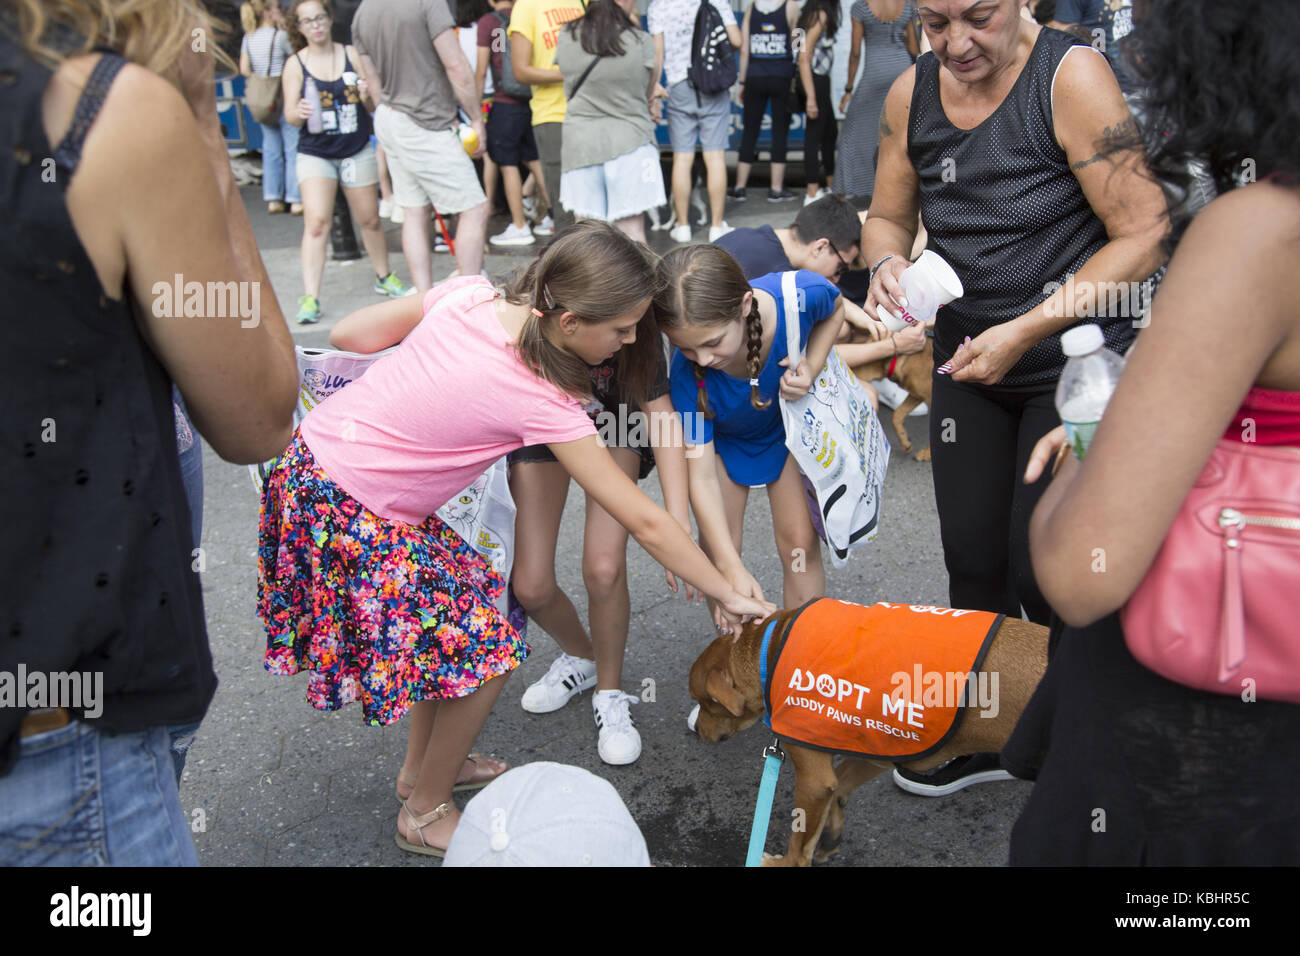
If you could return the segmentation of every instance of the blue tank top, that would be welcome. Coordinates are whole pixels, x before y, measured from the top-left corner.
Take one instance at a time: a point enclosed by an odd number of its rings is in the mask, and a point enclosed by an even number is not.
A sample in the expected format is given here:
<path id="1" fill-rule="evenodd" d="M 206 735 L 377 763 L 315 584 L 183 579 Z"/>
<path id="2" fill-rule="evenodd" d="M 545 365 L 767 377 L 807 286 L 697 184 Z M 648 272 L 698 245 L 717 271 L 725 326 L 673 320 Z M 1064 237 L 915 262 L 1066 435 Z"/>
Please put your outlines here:
<path id="1" fill-rule="evenodd" d="M 299 136 L 298 152 L 322 158 L 340 160 L 356 155 L 368 145 L 372 127 L 370 115 L 362 103 L 358 88 L 355 84 L 346 84 L 342 76 L 334 81 L 326 81 L 314 76 L 308 71 L 300 51 L 296 56 L 304 73 L 302 92 L 308 76 L 314 80 L 320 95 L 323 124 L 322 133 L 308 133 L 305 123 Z M 345 49 L 343 74 L 354 72 Z"/>
<path id="2" fill-rule="evenodd" d="M 750 12 L 749 62 L 747 79 L 765 77 L 781 79 L 792 79 L 794 75 L 794 62 L 791 55 L 790 32 L 784 3 L 771 13 L 762 13 L 756 5 Z"/>

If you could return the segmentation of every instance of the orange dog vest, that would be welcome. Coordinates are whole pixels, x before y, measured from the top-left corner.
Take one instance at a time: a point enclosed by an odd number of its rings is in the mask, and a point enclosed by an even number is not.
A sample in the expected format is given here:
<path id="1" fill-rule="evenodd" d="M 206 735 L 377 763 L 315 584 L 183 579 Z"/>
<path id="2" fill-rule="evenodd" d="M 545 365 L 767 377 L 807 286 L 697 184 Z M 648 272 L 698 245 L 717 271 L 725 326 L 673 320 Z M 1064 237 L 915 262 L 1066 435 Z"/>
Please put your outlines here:
<path id="1" fill-rule="evenodd" d="M 804 746 L 863 757 L 895 760 L 920 758 L 939 748 L 957 727 L 965 705 L 996 711 L 997 675 L 977 675 L 991 640 L 1005 616 L 988 612 L 880 602 L 868 607 L 822 598 L 805 605 L 780 633 L 775 633 L 775 622 L 765 629 L 759 658 L 768 725 L 778 737 Z"/>

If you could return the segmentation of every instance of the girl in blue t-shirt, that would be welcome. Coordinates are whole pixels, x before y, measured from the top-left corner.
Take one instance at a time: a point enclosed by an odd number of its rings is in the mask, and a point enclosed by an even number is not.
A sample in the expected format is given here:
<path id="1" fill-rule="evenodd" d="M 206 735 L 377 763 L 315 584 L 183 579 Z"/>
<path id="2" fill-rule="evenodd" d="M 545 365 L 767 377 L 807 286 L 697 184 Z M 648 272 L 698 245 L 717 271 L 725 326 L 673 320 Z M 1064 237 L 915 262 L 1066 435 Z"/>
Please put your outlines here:
<path id="1" fill-rule="evenodd" d="M 759 598 L 762 589 L 741 562 L 743 517 L 750 488 L 767 487 L 783 575 L 783 607 L 791 608 L 825 594 L 825 580 L 818 539 L 809 515 L 799 469 L 788 454 L 777 395 L 793 400 L 805 395 L 826 360 L 845 319 L 879 339 L 881 326 L 852 304 L 825 278 L 807 270 L 796 272 L 800 325 L 799 340 L 806 356 L 796 369 L 789 368 L 780 272 L 747 282 L 739 264 L 719 246 L 695 244 L 672 251 L 660 263 L 661 292 L 654 301 L 658 323 L 676 349 L 670 372 L 672 404 L 683 417 L 691 504 L 701 531 L 702 545 L 726 578 L 742 594 Z"/>

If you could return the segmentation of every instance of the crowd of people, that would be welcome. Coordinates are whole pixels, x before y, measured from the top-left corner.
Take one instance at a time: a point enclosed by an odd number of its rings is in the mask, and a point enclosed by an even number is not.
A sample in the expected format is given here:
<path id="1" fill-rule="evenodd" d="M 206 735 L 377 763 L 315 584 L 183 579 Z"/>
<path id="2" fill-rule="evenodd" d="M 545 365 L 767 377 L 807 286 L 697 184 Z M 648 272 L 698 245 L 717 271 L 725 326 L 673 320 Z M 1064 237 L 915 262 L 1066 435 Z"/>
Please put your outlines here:
<path id="1" fill-rule="evenodd" d="M 782 564 L 780 606 L 792 607 L 827 593 L 798 467 L 787 453 L 778 400 L 807 392 L 832 347 L 853 348 L 856 363 L 922 350 L 924 329 L 890 333 L 885 323 L 908 306 L 901 281 L 922 240 L 960 275 L 964 294 L 938 312 L 930 405 L 935 503 L 952 607 L 994 611 L 1051 626 L 1048 669 L 1003 753 L 963 758 L 926 775 L 896 770 L 897 784 L 915 794 L 941 796 L 1013 774 L 1037 782 L 1010 839 L 1013 864 L 1290 864 L 1300 861 L 1300 816 L 1289 794 L 1300 777 L 1300 705 L 1184 685 L 1144 667 L 1129 650 L 1119 613 L 1142 583 L 1183 502 L 1220 439 L 1281 449 L 1279 461 L 1300 471 L 1300 186 L 1290 12 L 1268 0 L 1023 3 L 1022 0 L 856 0 L 844 125 L 835 143 L 828 42 L 840 28 L 841 7 L 755 0 L 740 19 L 721 0 L 651 0 L 645 31 L 631 0 L 516 0 L 458 19 L 444 0 L 363 0 L 351 24 L 352 44 L 335 43 L 329 0 L 250 1 L 238 64 L 250 74 L 282 77 L 284 123 L 265 130 L 285 172 L 264 178 L 269 212 L 302 199 L 303 322 L 318 318 L 325 226 L 339 185 L 359 226 L 384 300 L 344 317 L 330 332 L 334 346 L 365 353 L 398 347 L 293 426 L 297 371 L 289 328 L 274 295 L 251 328 L 236 315 L 187 322 L 158 308 L 152 285 L 157 276 L 257 283 L 270 290 L 214 111 L 214 58 L 192 48 L 193 25 L 212 23 L 193 0 L 144 0 L 105 23 L 100 5 L 69 2 L 55 19 L 35 0 L 0 7 L 0 80 L 14 142 L 0 157 L 9 222 L 0 257 L 16 309 L 28 304 L 47 318 L 36 330 L 8 322 L 15 400 L 2 417 L 18 467 L 6 481 L 6 562 L 17 601 L 3 610 L 0 670 L 102 671 L 104 713 L 0 707 L 0 864 L 192 864 L 197 861 L 177 793 L 186 752 L 216 688 L 197 576 L 191 570 L 202 491 L 185 461 L 199 434 L 228 462 L 276 460 L 262 490 L 256 602 L 269 672 L 306 673 L 308 702 L 321 710 L 360 703 L 361 717 L 379 727 L 405 721 L 395 841 L 404 851 L 442 857 L 459 831 L 454 791 L 490 786 L 509 765 L 472 751 L 509 675 L 530 650 L 506 612 L 507 592 L 559 646 L 549 671 L 523 693 L 522 707 L 552 713 L 590 689 L 598 756 L 610 765 L 637 760 L 642 744 L 622 684 L 631 600 L 625 552 L 634 537 L 666 573 L 666 583 L 706 600 L 719 634 L 765 618 L 778 607 L 747 567 L 741 531 L 750 489 L 766 487 Z M 798 77 L 805 110 L 823 120 L 810 144 L 808 200 L 790 226 L 731 230 L 723 219 L 731 88 L 702 91 L 702 64 L 690 52 L 699 11 L 717 46 L 738 50 L 745 129 L 733 201 L 744 198 L 759 120 L 769 108 L 779 124 Z M 1053 394 L 1065 363 L 1061 334 L 1085 322 L 1131 360 L 1082 460 L 1069 453 Z M 509 581 L 434 512 L 503 455 L 518 508 L 515 568 Z M 556 581 L 556 543 L 570 478 L 587 493 L 582 568 L 588 628 Z M 644 214 L 666 201 L 653 124 L 667 118 L 673 155 L 671 182 L 680 246 L 659 258 L 645 243 Z M 496 283 L 482 274 L 484 246 L 536 243 L 523 200 L 548 215 L 557 233 L 523 271 Z M 390 270 L 379 221 L 379 161 L 371 126 L 404 214 L 402 238 L 414 288 Z M 434 284 L 428 225 L 433 211 L 456 215 L 457 277 Z M 593 409 L 657 415 L 673 424 L 607 448 Z M 703 148 L 710 216 L 709 243 L 693 244 L 686 207 L 696 146 Z M 488 153 L 510 210 L 510 228 L 488 238 L 489 204 L 470 155 Z M 1066 288 L 1159 288 L 1138 317 L 1126 299 L 1084 313 Z M 784 138 L 773 134 L 771 199 L 785 199 Z M 467 856 L 499 848 L 478 820 Z M 797 318 L 802 361 L 787 353 L 786 317 Z M 657 468 L 663 508 L 637 488 Z M 786 302 L 779 272 L 796 269 L 797 302 Z M 41 186 L 42 155 L 57 167 L 57 189 Z M 474 42 L 472 62 L 457 37 L 462 19 Z M 612 808 L 631 857 L 646 862 Z"/>

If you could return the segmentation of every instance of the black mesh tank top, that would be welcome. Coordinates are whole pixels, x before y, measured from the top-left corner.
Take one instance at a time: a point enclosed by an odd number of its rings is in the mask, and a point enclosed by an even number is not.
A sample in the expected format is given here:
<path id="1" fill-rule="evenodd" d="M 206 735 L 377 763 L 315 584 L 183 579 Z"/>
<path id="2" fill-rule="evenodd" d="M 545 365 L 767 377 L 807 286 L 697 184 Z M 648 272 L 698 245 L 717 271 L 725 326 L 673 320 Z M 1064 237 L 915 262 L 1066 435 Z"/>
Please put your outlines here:
<path id="1" fill-rule="evenodd" d="M 192 566 L 190 522 L 179 469 L 169 377 L 138 331 L 128 301 L 107 298 L 69 217 L 63 195 L 78 166 L 82 145 L 124 60 L 111 52 L 101 57 L 80 98 L 72 125 L 57 150 L 45 139 L 41 100 L 52 71 L 31 59 L 16 40 L 11 20 L 0 11 L 0 221 L 0 283 L 6 295 L 0 318 L 0 453 L 7 464 L 0 473 L 0 672 L 102 672 L 102 714 L 92 724 L 107 732 L 130 732 L 200 720 L 217 686 L 206 637 L 201 592 Z M 0 776 L 7 772 L 18 755 L 18 729 L 26 709 L 0 706 Z M 46 39 L 60 36 L 54 25 Z"/>
<path id="2" fill-rule="evenodd" d="M 918 58 L 908 131 L 908 153 L 920 179 L 921 215 L 929 234 L 928 247 L 948 261 L 960 276 L 966 295 L 940 310 L 935 329 L 935 365 L 946 363 L 966 336 L 975 337 L 988 328 L 1032 310 L 1056 288 L 1047 284 L 1064 282 L 1107 242 L 1106 228 L 1092 210 L 1053 133 L 1052 84 L 1060 60 L 1077 41 L 1062 32 L 1043 29 L 1013 89 L 989 118 L 970 131 L 951 125 L 939 100 L 939 64 L 932 52 Z M 1057 333 L 1028 350 L 1000 383 L 1006 386 L 1040 387 L 1056 383 L 1065 362 Z M 1080 319 L 1102 325 L 1107 347 L 1122 354 L 1136 335 L 1132 317 Z"/>

